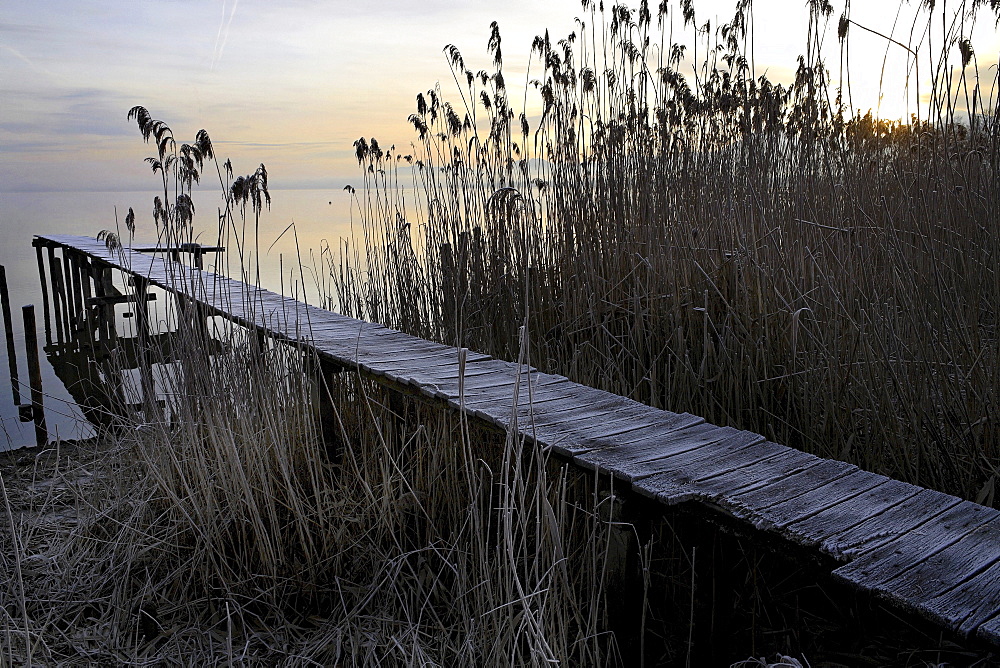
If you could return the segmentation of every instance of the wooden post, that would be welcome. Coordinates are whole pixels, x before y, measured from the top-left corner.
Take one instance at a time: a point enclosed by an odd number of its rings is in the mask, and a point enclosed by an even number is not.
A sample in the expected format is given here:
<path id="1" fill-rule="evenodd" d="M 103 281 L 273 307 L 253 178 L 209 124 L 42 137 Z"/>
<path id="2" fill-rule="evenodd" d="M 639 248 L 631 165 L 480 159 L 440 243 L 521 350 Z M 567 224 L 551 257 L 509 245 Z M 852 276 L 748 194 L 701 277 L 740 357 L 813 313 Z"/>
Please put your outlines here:
<path id="1" fill-rule="evenodd" d="M 113 280 L 113 271 L 111 267 L 106 265 L 101 265 L 99 281 L 103 296 L 108 297 L 121 294 L 114 285 Z M 113 346 L 117 339 L 117 329 L 116 314 L 114 305 L 108 303 L 102 316 L 105 321 L 107 338 L 108 343 Z"/>
<path id="2" fill-rule="evenodd" d="M 48 440 L 43 403 L 42 380 L 39 358 L 35 314 L 33 305 L 27 305 L 22 307 L 28 369 L 31 391 L 31 397 L 32 415 L 35 427 L 36 442 L 37 446 L 44 446 Z"/>
<path id="3" fill-rule="evenodd" d="M 443 242 L 439 249 L 442 275 L 443 302 L 442 304 L 445 341 L 452 345 L 459 345 L 458 337 L 457 298 L 456 264 L 451 244 Z"/>
<path id="4" fill-rule="evenodd" d="M 49 245 L 46 248 L 49 262 L 52 287 L 53 304 L 52 303 L 56 326 L 57 340 L 60 345 L 65 341 L 65 323 L 68 317 L 68 313 L 65 309 L 66 302 L 64 282 L 62 280 L 60 266 L 56 258 L 53 246 Z"/>
<path id="5" fill-rule="evenodd" d="M 70 257 L 72 252 L 65 248 L 62 251 L 62 264 L 64 288 L 66 299 L 67 310 L 69 316 L 65 322 L 66 333 L 67 337 L 67 343 L 75 342 L 75 327 L 78 315 L 76 293 L 75 294 L 76 283 L 73 279 L 74 274 Z"/>
<path id="6" fill-rule="evenodd" d="M 0 306 L 3 316 L 11 383 L 14 405 L 17 406 L 21 403 L 16 356 L 16 350 L 14 342 L 12 320 L 5 267 L 0 264 Z"/>
<path id="7" fill-rule="evenodd" d="M 78 255 L 74 257 L 76 269 L 79 275 L 82 289 L 82 295 L 83 305 L 81 311 L 81 324 L 85 329 L 82 338 L 93 350 L 95 343 L 94 331 L 96 322 L 91 318 L 91 307 L 88 306 L 88 302 L 92 296 L 91 282 L 92 278 L 92 268 L 89 259 L 84 255 Z"/>
<path id="8" fill-rule="evenodd" d="M 46 345 L 51 345 L 51 320 L 48 290 L 42 250 L 42 245 L 38 239 L 32 241 L 36 252 L 36 256 L 43 303 L 43 316 L 46 341 Z"/>
<path id="9" fill-rule="evenodd" d="M 150 326 L 147 300 L 148 280 L 135 274 L 132 278 L 136 297 L 134 310 L 139 362 L 139 367 L 143 396 L 143 409 L 146 422 L 159 418 L 159 413 L 151 367 L 151 342 L 150 338 L 152 331 Z"/>
<path id="10" fill-rule="evenodd" d="M 95 352 L 95 359 L 97 359 L 108 350 L 109 338 L 109 305 L 101 303 L 93 308 L 96 315 L 95 327 L 97 335 L 97 339 L 100 343 L 100 349 Z M 95 260 L 92 265 L 94 280 L 94 295 L 101 302 L 108 294 L 106 289 L 105 274 L 105 267 Z"/>
<path id="11" fill-rule="evenodd" d="M 86 319 L 86 312 L 83 298 L 82 275 L 80 263 L 80 255 L 75 252 L 71 252 L 67 249 L 64 249 L 64 257 L 68 257 L 70 270 L 69 274 L 72 278 L 72 283 L 75 312 L 73 323 L 73 332 L 79 343 L 83 343 L 86 337 L 83 336 L 83 330 Z"/>
<path id="12" fill-rule="evenodd" d="M 96 308 L 98 314 L 100 343 L 95 354 L 95 359 L 104 376 L 109 404 L 112 408 L 112 414 L 121 416 L 125 414 L 125 402 L 122 384 L 121 370 L 117 367 L 112 354 L 117 343 L 116 318 L 115 306 L 110 300 L 122 294 L 114 287 L 112 269 L 109 265 L 95 260 L 93 264 L 95 283 L 95 294 L 101 301 Z"/>
<path id="13" fill-rule="evenodd" d="M 319 377 L 317 385 L 320 434 L 322 438 L 329 462 L 338 463 L 342 458 L 344 446 L 340 429 L 340 425 L 336 412 L 336 407 L 333 402 L 331 394 L 332 376 L 344 371 L 344 367 L 331 361 L 320 358 L 319 364 Z"/>
<path id="14" fill-rule="evenodd" d="M 255 337 L 257 346 L 256 353 L 259 360 L 262 364 L 269 349 L 268 342 L 268 337 L 265 330 L 262 328 L 255 328 Z"/>

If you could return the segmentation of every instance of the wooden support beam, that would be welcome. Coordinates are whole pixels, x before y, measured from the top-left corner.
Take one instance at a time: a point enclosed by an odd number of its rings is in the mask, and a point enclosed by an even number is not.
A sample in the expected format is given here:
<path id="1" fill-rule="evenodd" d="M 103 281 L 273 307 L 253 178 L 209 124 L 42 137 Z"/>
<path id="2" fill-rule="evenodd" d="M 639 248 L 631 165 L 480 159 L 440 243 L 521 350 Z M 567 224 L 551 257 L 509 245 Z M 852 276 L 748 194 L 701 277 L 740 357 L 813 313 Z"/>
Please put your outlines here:
<path id="1" fill-rule="evenodd" d="M 51 344 L 51 321 L 49 297 L 42 249 L 44 245 L 34 243 L 37 239 L 32 244 L 35 249 L 43 303 L 43 314 L 45 335 L 47 344 Z"/>
<path id="2" fill-rule="evenodd" d="M 181 253 L 189 254 L 193 255 L 194 265 L 196 269 L 203 270 L 203 255 L 206 253 L 220 253 L 225 251 L 225 246 L 206 246 L 196 243 L 183 243 L 178 246 L 168 247 L 157 246 L 139 247 L 133 247 L 133 251 L 152 253 L 168 253 L 173 261 L 179 262 Z"/>
<path id="3" fill-rule="evenodd" d="M 92 271 L 88 256 L 81 254 L 75 254 L 74 263 L 80 282 L 82 290 L 81 295 L 82 303 L 80 320 L 81 332 L 81 338 L 92 345 L 95 341 L 95 331 L 97 324 L 91 316 L 91 309 L 86 306 L 87 302 L 92 296 Z"/>
<path id="4" fill-rule="evenodd" d="M 62 279 L 61 267 L 55 255 L 55 248 L 51 245 L 46 246 L 52 286 L 52 303 L 55 320 L 57 341 L 62 344 L 66 339 L 65 332 L 65 325 L 68 321 L 68 312 L 66 305 L 65 285 Z"/>
<path id="5" fill-rule="evenodd" d="M 28 369 L 31 391 L 31 405 L 32 415 L 35 427 L 36 442 L 37 446 L 44 446 L 48 439 L 43 402 L 42 379 L 39 358 L 35 314 L 33 305 L 27 305 L 22 308 Z"/>
<path id="6" fill-rule="evenodd" d="M 15 406 L 20 405 L 20 392 L 12 320 L 5 267 L 0 264 L 0 307 L 2 311 L 9 366 L 13 400 Z"/>
<path id="7" fill-rule="evenodd" d="M 225 252 L 225 246 L 206 246 L 194 243 L 190 244 L 186 243 L 175 247 L 152 246 L 142 247 L 134 247 L 130 250 L 137 252 L 152 253 L 182 253 L 191 254 L 215 252 Z"/>
<path id="8" fill-rule="evenodd" d="M 86 303 L 89 306 L 103 306 L 116 305 L 126 303 L 133 303 L 137 301 L 137 295 L 99 295 L 87 298 Z M 145 295 L 146 301 L 157 301 L 156 293 L 148 293 Z"/>
<path id="9" fill-rule="evenodd" d="M 135 301 L 135 325 L 139 350 L 140 372 L 145 417 L 147 421 L 158 419 L 161 414 L 156 400 L 155 387 L 151 366 L 151 342 L 150 338 L 152 333 L 147 305 L 149 301 L 140 298 Z M 137 295 L 142 295 L 147 293 L 149 282 L 143 277 L 134 274 L 131 279 Z"/>
<path id="10" fill-rule="evenodd" d="M 71 338 L 76 338 L 77 329 L 83 308 L 82 293 L 78 273 L 74 261 L 75 252 L 68 249 L 63 249 L 64 276 L 67 283 L 67 294 L 71 308 L 71 316 L 68 326 L 68 333 Z"/>

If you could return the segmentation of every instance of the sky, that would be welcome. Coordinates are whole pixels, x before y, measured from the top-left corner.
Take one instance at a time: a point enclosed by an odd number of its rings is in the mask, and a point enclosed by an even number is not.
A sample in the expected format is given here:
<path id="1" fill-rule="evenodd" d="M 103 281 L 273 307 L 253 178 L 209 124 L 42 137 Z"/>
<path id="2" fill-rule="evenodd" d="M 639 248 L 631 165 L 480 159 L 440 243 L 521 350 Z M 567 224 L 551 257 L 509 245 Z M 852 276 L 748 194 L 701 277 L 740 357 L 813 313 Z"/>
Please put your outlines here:
<path id="1" fill-rule="evenodd" d="M 207 128 L 221 157 L 231 157 L 237 173 L 250 173 L 261 161 L 267 165 L 273 188 L 338 188 L 359 178 L 351 144 L 359 137 L 377 137 L 383 145 L 405 146 L 415 137 L 406 117 L 415 110 L 414 96 L 440 81 L 446 94 L 456 98 L 443 47 L 455 43 L 473 70 L 490 68 L 486 47 L 491 20 L 500 23 L 508 82 L 523 81 L 532 38 L 548 28 L 555 39 L 574 30 L 574 17 L 585 16 L 578 0 L 446 0 L 358 2 L 354 0 L 151 0 L 130 2 L 91 0 L 7 1 L 0 4 L 0 192 L 149 190 L 156 185 L 142 159 L 151 152 L 126 114 L 133 105 L 142 105 L 170 125 L 181 140 Z M 754 5 L 757 73 L 786 84 L 792 78 L 797 56 L 804 51 L 808 11 L 804 0 L 758 0 Z M 883 58 L 888 57 L 886 77 L 903 76 L 905 51 L 879 36 L 851 28 L 852 97 L 856 108 L 878 108 Z M 914 3 L 864 2 L 850 8 L 856 22 L 907 43 Z M 992 80 L 1000 46 L 993 16 L 981 16 L 972 40 L 983 77 Z M 716 25 L 732 16 L 733 0 L 694 0 L 697 22 Z M 882 116 L 905 116 L 906 103 L 897 83 L 880 103 Z M 836 69 L 836 21 L 845 8 L 836 2 L 827 41 L 830 51 L 829 67 Z"/>

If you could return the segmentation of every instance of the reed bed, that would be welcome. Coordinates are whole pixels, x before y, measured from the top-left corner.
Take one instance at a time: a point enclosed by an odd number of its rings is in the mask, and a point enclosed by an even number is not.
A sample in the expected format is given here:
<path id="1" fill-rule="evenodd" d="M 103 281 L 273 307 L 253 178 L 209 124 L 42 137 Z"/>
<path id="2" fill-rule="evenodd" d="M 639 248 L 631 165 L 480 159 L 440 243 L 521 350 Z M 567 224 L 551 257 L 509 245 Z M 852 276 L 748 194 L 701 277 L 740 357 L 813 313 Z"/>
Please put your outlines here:
<path id="1" fill-rule="evenodd" d="M 733 20 L 717 27 L 698 19 L 692 3 L 607 7 L 584 0 L 576 31 L 557 42 L 546 33 L 534 39 L 525 85 L 542 110 L 536 116 L 508 91 L 498 25 L 487 39 L 492 70 L 472 71 L 455 45 L 445 49 L 458 91 L 449 100 L 439 86 L 419 95 L 411 120 L 417 137 L 405 152 L 362 137 L 355 145 L 364 184 L 349 188 L 364 240 L 325 252 L 327 302 L 346 312 L 422 336 L 508 358 L 517 354 L 520 326 L 530 331 L 532 361 L 540 368 L 659 407 L 702 415 L 709 421 L 762 433 L 775 441 L 988 504 L 996 500 L 1000 280 L 997 275 L 998 135 L 996 72 L 982 71 L 968 36 L 981 3 L 922 4 L 908 46 L 920 73 L 932 62 L 931 84 L 906 122 L 886 120 L 848 108 L 849 90 L 830 85 L 823 43 L 839 46 L 842 64 L 857 25 L 824 2 L 809 2 L 808 38 L 792 85 L 779 85 L 753 73 L 751 3 L 739 2 Z M 680 35 L 684 31 L 696 54 L 692 71 Z M 900 90 L 912 81 L 886 82 Z"/>

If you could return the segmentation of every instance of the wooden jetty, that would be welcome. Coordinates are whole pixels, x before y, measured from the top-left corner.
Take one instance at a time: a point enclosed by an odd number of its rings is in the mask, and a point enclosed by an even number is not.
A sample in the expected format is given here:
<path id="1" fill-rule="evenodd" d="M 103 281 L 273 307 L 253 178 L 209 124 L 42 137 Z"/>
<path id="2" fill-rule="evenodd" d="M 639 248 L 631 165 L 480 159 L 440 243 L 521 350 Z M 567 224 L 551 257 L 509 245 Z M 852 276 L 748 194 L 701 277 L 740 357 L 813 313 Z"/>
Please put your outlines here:
<path id="1" fill-rule="evenodd" d="M 109 270 L 118 268 L 133 278 L 142 295 L 146 285 L 159 287 L 210 315 L 218 315 L 275 339 L 295 342 L 315 351 L 328 368 L 348 368 L 399 389 L 437 400 L 482 422 L 513 431 L 579 466 L 604 473 L 626 483 L 635 492 L 667 506 L 690 501 L 761 532 L 777 536 L 842 562 L 832 576 L 958 634 L 1000 647 L 1000 511 L 858 469 L 855 465 L 820 458 L 769 441 L 757 434 L 709 424 L 697 416 L 663 411 L 524 366 L 432 342 L 308 305 L 238 281 L 149 254 L 120 249 L 109 250 L 103 242 L 87 237 L 47 235 L 35 238 L 40 268 L 46 250 L 52 283 L 61 283 L 68 298 L 53 297 L 53 315 L 60 329 L 73 322 L 89 297 L 88 276 L 106 297 L 110 291 Z M 61 264 L 53 253 L 60 249 Z"/>

